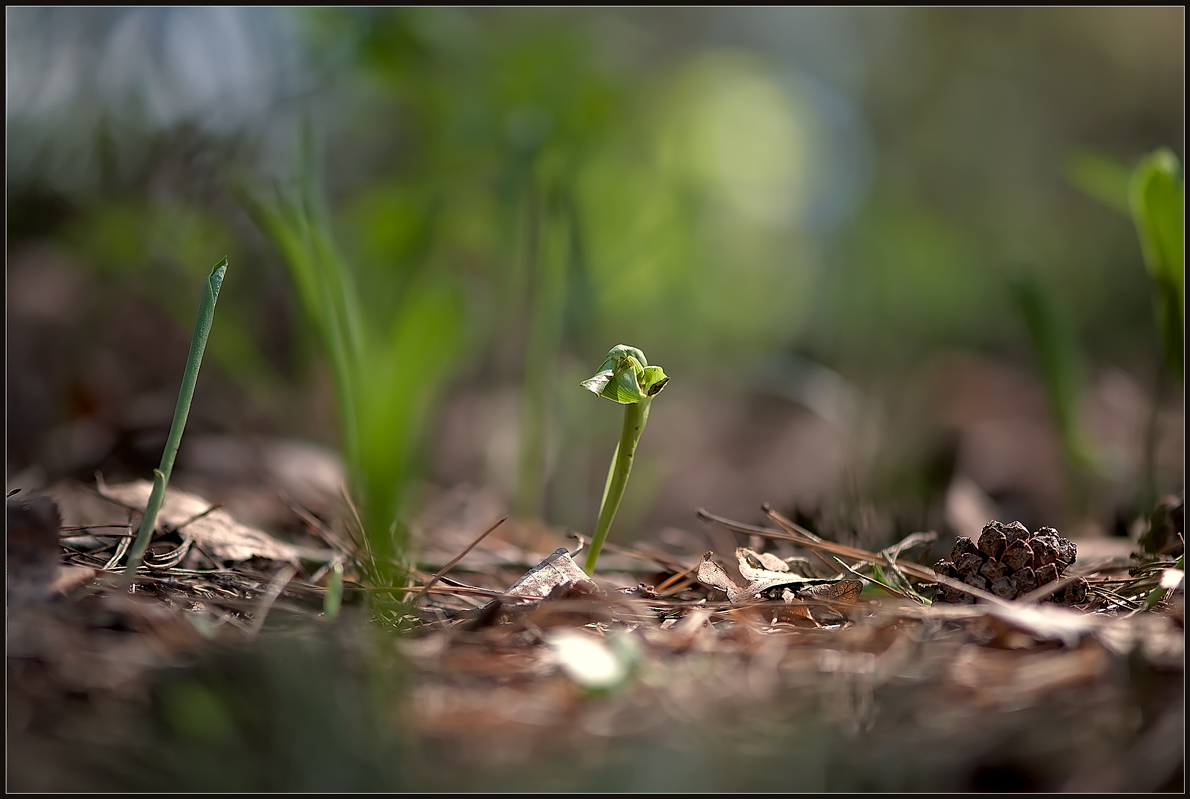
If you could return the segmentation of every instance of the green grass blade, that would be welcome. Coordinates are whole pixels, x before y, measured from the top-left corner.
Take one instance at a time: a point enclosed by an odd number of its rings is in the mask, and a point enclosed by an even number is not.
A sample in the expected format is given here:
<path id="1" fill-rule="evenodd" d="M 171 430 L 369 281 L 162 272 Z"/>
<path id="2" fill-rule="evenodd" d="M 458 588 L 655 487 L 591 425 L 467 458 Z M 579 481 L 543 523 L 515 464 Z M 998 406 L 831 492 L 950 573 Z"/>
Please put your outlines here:
<path id="1" fill-rule="evenodd" d="M 547 452 L 553 415 L 552 398 L 555 387 L 556 364 L 564 327 L 564 315 L 571 244 L 570 224 L 557 193 L 542 189 L 529 192 L 524 249 L 525 270 L 528 293 L 528 324 L 520 418 L 520 441 L 515 506 L 518 513 L 527 517 L 539 516 L 543 510 L 547 470 Z"/>
<path id="2" fill-rule="evenodd" d="M 1160 148 L 1142 160 L 1133 173 L 1129 186 L 1129 198 L 1133 219 L 1138 231 L 1146 268 L 1154 282 L 1156 291 L 1155 308 L 1167 367 L 1181 380 L 1184 376 L 1184 281 L 1185 273 L 1184 250 L 1184 181 L 1176 156 L 1167 148 Z"/>
<path id="3" fill-rule="evenodd" d="M 227 259 L 223 258 L 214 268 L 205 283 L 182 382 L 173 418 L 159 468 L 154 471 L 154 486 L 121 582 L 123 590 L 128 588 L 142 559 L 151 537 L 161 507 L 188 416 L 203 356 L 212 324 L 217 300 L 227 268 Z"/>
<path id="4" fill-rule="evenodd" d="M 1057 426 L 1070 481 L 1071 500 L 1077 508 L 1085 509 L 1095 471 L 1095 464 L 1081 425 L 1081 404 L 1085 388 L 1083 359 L 1076 332 L 1054 296 L 1035 277 L 1020 276 L 1010 284 L 1014 299 L 1030 337 Z"/>
<path id="5" fill-rule="evenodd" d="M 1130 214 L 1129 197 L 1130 172 L 1127 166 L 1118 163 L 1100 154 L 1083 149 L 1072 152 L 1066 162 L 1066 175 L 1069 181 L 1086 195 L 1125 215 Z"/>

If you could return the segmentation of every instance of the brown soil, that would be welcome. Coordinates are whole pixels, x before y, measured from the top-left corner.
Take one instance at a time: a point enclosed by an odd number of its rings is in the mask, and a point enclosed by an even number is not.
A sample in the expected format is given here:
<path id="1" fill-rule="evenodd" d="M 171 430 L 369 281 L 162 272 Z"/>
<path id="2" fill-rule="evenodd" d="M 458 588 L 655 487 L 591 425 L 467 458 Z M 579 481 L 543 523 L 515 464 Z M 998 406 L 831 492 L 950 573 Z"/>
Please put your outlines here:
<path id="1" fill-rule="evenodd" d="M 226 512 L 162 524 L 130 594 L 118 589 L 132 512 L 84 487 L 61 486 L 50 493 L 62 508 L 62 526 L 45 505 L 18 495 L 8 501 L 8 790 L 13 791 L 364 791 L 1182 791 L 1184 780 L 1184 588 L 1173 580 L 1174 553 L 1143 558 L 1082 552 L 1065 576 L 1087 582 L 1085 602 L 1056 604 L 1062 585 L 1008 602 L 971 588 L 975 604 L 922 604 L 934 592 L 925 537 L 879 553 L 819 539 L 773 511 L 760 530 L 702 514 L 740 553 L 607 548 L 594 583 L 575 577 L 565 552 L 517 584 L 562 538 L 557 532 L 509 521 L 452 563 L 496 517 L 470 527 L 439 518 L 408 586 L 377 591 L 358 584 L 358 553 L 319 516 L 292 503 L 293 541 L 264 540 Z M 331 620 L 324 602 L 334 561 L 347 565 L 343 607 Z M 874 562 L 888 590 L 872 583 Z"/>

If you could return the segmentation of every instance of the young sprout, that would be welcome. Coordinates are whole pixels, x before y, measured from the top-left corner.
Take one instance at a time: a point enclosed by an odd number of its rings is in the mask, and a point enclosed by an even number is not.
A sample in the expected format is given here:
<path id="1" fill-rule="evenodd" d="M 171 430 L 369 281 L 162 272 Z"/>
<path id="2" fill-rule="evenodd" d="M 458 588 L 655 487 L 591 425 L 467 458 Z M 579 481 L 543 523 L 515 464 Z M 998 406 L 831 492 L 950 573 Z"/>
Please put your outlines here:
<path id="1" fill-rule="evenodd" d="M 584 569 L 589 574 L 593 574 L 599 555 L 607 537 L 625 490 L 639 439 L 646 423 L 652 398 L 664 388 L 669 379 L 659 366 L 649 366 L 642 350 L 625 345 L 617 345 L 610 350 L 605 361 L 595 375 L 581 383 L 583 387 L 597 395 L 624 405 L 624 419 L 621 435 L 609 470 L 597 523 Z"/>
<path id="2" fill-rule="evenodd" d="M 129 589 L 155 529 L 156 519 L 164 500 L 167 487 L 186 423 L 207 341 L 212 324 L 217 300 L 227 268 L 227 259 L 223 258 L 213 269 L 205 284 L 174 415 L 159 468 L 154 470 L 153 487 L 120 584 L 121 592 Z"/>

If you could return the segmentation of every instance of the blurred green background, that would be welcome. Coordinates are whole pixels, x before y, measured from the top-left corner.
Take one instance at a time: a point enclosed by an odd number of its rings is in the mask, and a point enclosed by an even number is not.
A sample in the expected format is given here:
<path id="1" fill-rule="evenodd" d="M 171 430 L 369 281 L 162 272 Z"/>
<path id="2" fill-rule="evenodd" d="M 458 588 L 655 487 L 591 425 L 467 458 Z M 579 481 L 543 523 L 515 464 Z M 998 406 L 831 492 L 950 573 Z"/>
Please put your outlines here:
<path id="1" fill-rule="evenodd" d="M 874 541 L 925 527 L 955 532 L 979 512 L 1071 529 L 1122 531 L 1157 494 L 1184 486 L 1184 404 L 1181 382 L 1163 378 L 1152 291 L 1124 194 L 1128 173 L 1144 154 L 1168 144 L 1184 164 L 1185 10 L 1169 9 L 546 9 L 8 8 L 7 13 L 8 486 L 93 476 L 147 476 L 161 451 L 202 278 L 224 254 L 231 261 L 177 474 L 185 482 L 187 444 L 211 435 L 293 437 L 336 447 L 344 442 L 343 389 L 335 390 L 317 311 L 296 284 L 276 213 L 326 234 L 325 260 L 347 285 L 358 345 L 356 469 L 380 476 L 365 488 L 379 519 L 416 515 L 423 484 L 485 486 L 522 516 L 590 531 L 620 415 L 578 387 L 617 342 L 639 347 L 673 379 L 654 409 L 616 534 L 692 527 L 695 506 L 751 522 L 762 502 L 801 513 L 827 533 Z M 1045 316 L 1072 399 L 1056 413 L 1045 360 L 1022 307 Z"/>

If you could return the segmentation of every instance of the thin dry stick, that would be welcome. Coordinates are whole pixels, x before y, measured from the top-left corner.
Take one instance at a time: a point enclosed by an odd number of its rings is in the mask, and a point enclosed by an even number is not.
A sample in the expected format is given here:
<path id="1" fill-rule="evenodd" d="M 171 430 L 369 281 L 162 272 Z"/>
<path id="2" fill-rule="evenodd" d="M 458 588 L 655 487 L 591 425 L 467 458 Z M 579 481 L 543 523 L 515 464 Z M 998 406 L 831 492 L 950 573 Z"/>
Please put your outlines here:
<path id="1" fill-rule="evenodd" d="M 937 539 L 937 534 L 933 532 L 916 532 L 907 536 L 899 542 L 881 551 L 887 556 L 897 557 L 904 551 L 920 545 L 933 544 Z"/>
<path id="2" fill-rule="evenodd" d="M 610 543 L 605 543 L 604 548 L 610 552 L 614 552 L 638 559 L 652 562 L 674 571 L 685 569 L 686 567 L 661 553 L 651 553 Z M 583 540 L 579 534 L 572 534 L 575 539 Z"/>
<path id="3" fill-rule="evenodd" d="M 412 604 L 416 604 L 442 577 L 446 573 L 460 561 L 475 547 L 496 529 L 507 520 L 507 516 L 496 521 L 463 550 L 445 565 L 431 578 L 414 598 Z"/>
<path id="4" fill-rule="evenodd" d="M 340 492 L 350 512 L 356 528 L 359 530 L 364 542 L 365 548 L 369 548 L 366 533 L 360 516 L 346 484 L 341 482 L 339 485 Z M 351 528 L 349 526 L 348 531 L 350 535 Z"/>
<path id="5" fill-rule="evenodd" d="M 497 590 L 463 586 L 435 585 L 430 588 L 429 593 L 452 595 L 459 595 L 464 594 L 482 596 L 493 598 L 506 598 L 505 592 Z M 406 593 L 423 590 L 424 586 L 403 586 L 392 585 L 388 586 L 362 587 L 365 592 L 371 594 Z"/>
<path id="6" fill-rule="evenodd" d="M 958 580 L 953 579 L 945 575 L 938 574 L 935 581 L 939 584 L 982 600 L 989 603 L 1007 607 L 1011 606 L 1009 602 L 988 592 Z"/>
<path id="7" fill-rule="evenodd" d="M 662 584 L 656 587 L 656 592 L 660 594 L 677 584 L 685 580 L 691 583 L 694 581 L 689 577 L 697 568 L 698 564 L 681 570 L 665 580 Z"/>
<path id="8" fill-rule="evenodd" d="M 285 587 L 297 573 L 297 568 L 291 565 L 286 565 L 270 582 L 262 599 L 250 629 L 250 634 L 254 637 L 259 633 L 272 606 Z"/>
<path id="9" fill-rule="evenodd" d="M 812 551 L 816 548 L 838 555 L 869 563 L 889 565 L 889 558 L 864 550 L 823 540 L 810 533 L 770 508 L 765 508 L 766 515 L 787 531 L 792 539 Z M 911 562 L 899 565 L 902 570 L 920 579 L 936 582 L 936 575 L 932 569 Z"/>
<path id="10" fill-rule="evenodd" d="M 922 601 L 921 597 L 916 594 L 911 583 L 900 567 L 896 560 L 902 552 L 913 547 L 924 544 L 933 544 L 937 538 L 936 532 L 923 533 L 919 532 L 911 534 L 896 544 L 881 551 L 881 555 L 887 559 L 890 572 L 900 580 L 902 584 L 915 599 Z"/>
<path id="11" fill-rule="evenodd" d="M 175 530 L 180 531 L 185 527 L 203 518 L 211 513 L 224 507 L 226 503 L 220 502 L 216 502 L 203 511 L 193 516 L 180 524 L 176 525 Z"/>
<path id="12" fill-rule="evenodd" d="M 916 599 L 893 587 L 885 583 L 880 582 L 870 577 L 859 572 L 836 557 L 835 561 L 847 571 L 864 581 L 869 582 L 877 586 L 894 596 L 904 599 Z"/>
<path id="13" fill-rule="evenodd" d="M 279 492 L 279 499 L 329 546 L 345 554 L 350 554 L 350 550 L 340 537 L 309 511 L 283 492 Z"/>
<path id="14" fill-rule="evenodd" d="M 1078 580 L 1079 576 L 1075 575 L 1071 575 L 1046 584 L 1018 598 L 1016 602 L 1020 604 L 1029 604 L 1038 601 L 1059 591 Z"/>
<path id="15" fill-rule="evenodd" d="M 105 524 L 103 525 L 65 525 L 60 528 L 60 534 L 64 537 L 76 537 L 71 535 L 73 533 L 111 528 L 123 530 L 127 530 L 128 524 Z M 93 533 L 94 537 L 109 537 L 113 538 L 124 537 L 135 537 L 135 533 L 127 532 L 120 533 Z"/>
<path id="16" fill-rule="evenodd" d="M 768 503 L 762 504 L 762 510 L 766 515 L 775 520 L 779 520 L 782 526 L 817 543 L 829 543 L 816 535 L 807 529 L 788 519 L 772 509 Z"/>
<path id="17" fill-rule="evenodd" d="M 362 543 L 363 559 L 370 564 L 373 570 L 377 570 L 377 562 L 371 547 L 367 532 L 364 528 L 362 521 L 354 502 L 345 483 L 340 483 L 339 487 L 341 494 L 347 505 L 356 529 L 359 531 L 359 542 L 352 532 L 352 526 L 348 524 L 347 532 L 358 552 Z"/>
<path id="18" fill-rule="evenodd" d="M 1004 607 L 1018 607 L 1032 603 L 1044 598 L 1064 588 L 1077 580 L 1079 576 L 1069 576 L 1046 584 L 1012 601 L 1004 599 L 984 590 L 940 574 L 935 577 L 939 584 L 949 587 L 957 591 L 973 596 L 986 602 Z"/>
<path id="19" fill-rule="evenodd" d="M 115 553 L 103 567 L 104 571 L 112 571 L 124 557 L 130 548 L 135 535 L 130 533 L 127 537 L 121 537 L 117 545 Z"/>

